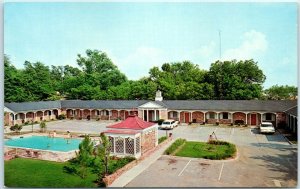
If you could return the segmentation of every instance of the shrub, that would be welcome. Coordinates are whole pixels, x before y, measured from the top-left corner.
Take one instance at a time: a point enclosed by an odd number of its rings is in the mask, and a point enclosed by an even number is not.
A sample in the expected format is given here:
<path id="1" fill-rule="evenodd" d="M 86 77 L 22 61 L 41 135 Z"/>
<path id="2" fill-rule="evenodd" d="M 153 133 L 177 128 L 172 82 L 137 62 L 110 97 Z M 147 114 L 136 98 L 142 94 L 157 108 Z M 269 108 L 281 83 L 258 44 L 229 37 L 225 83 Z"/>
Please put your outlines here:
<path id="1" fill-rule="evenodd" d="M 221 145 L 229 145 L 230 143 L 226 141 L 218 140 L 211 140 L 207 142 L 208 144 Z"/>
<path id="2" fill-rule="evenodd" d="M 97 116 L 96 121 L 99 121 L 101 119 L 98 117 Z"/>
<path id="3" fill-rule="evenodd" d="M 29 121 L 27 121 L 23 124 L 26 125 L 30 124 L 29 123 Z"/>
<path id="4" fill-rule="evenodd" d="M 33 122 L 36 124 L 39 122 L 37 121 Z"/>
<path id="5" fill-rule="evenodd" d="M 79 120 L 82 120 L 82 117 L 79 117 Z"/>
<path id="6" fill-rule="evenodd" d="M 71 116 L 70 119 L 73 120 L 74 118 L 74 116 Z"/>
<path id="7" fill-rule="evenodd" d="M 60 120 L 66 119 L 66 115 L 65 114 L 61 114 L 60 116 L 59 114 L 57 118 Z"/>
<path id="8" fill-rule="evenodd" d="M 53 117 L 51 120 L 52 121 L 54 121 Z"/>
<path id="9" fill-rule="evenodd" d="M 158 139 L 158 142 L 159 144 L 167 139 L 167 137 L 165 136 L 161 137 Z"/>
<path id="10" fill-rule="evenodd" d="M 135 158 L 130 156 L 125 156 L 124 158 L 120 158 L 115 160 L 116 161 L 111 161 L 111 162 L 108 167 L 108 173 L 111 174 L 115 172 L 117 170 L 123 167 L 127 164 L 135 160 Z"/>
<path id="11" fill-rule="evenodd" d="M 162 123 L 164 120 L 165 119 L 160 119 L 157 121 L 158 125 L 162 125 Z"/>
<path id="12" fill-rule="evenodd" d="M 166 149 L 165 154 L 169 155 L 171 154 L 182 145 L 186 142 L 186 139 L 178 138 L 180 139 L 178 139 L 170 146 Z"/>
<path id="13" fill-rule="evenodd" d="M 22 130 L 22 125 L 15 124 L 15 125 L 10 127 L 11 132 L 12 131 L 19 132 Z"/>
<path id="14" fill-rule="evenodd" d="M 234 124 L 237 125 L 243 125 L 244 124 L 244 120 L 235 120 Z"/>

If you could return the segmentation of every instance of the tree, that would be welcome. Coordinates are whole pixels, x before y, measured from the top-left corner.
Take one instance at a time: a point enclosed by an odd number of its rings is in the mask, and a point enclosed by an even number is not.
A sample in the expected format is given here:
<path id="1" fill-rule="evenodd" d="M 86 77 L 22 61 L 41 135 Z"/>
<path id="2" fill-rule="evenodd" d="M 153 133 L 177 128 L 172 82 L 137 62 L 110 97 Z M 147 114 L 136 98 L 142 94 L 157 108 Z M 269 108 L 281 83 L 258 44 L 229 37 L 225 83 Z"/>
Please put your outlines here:
<path id="1" fill-rule="evenodd" d="M 184 62 L 165 63 L 161 66 L 161 70 L 157 67 L 153 67 L 149 72 L 150 76 L 149 79 L 156 84 L 158 89 L 162 91 L 165 99 L 207 99 L 212 98 L 206 94 L 212 95 L 212 91 L 205 92 L 201 88 L 205 89 L 209 89 L 213 88 L 207 84 L 206 85 L 204 80 L 206 71 L 200 69 L 198 65 L 194 64 L 189 61 L 182 61 Z M 196 91 L 194 87 L 198 88 Z"/>
<path id="2" fill-rule="evenodd" d="M 101 133 L 100 138 L 100 145 L 98 145 L 95 152 L 96 156 L 96 161 L 95 163 L 96 167 L 96 171 L 98 175 L 98 183 L 101 185 L 103 181 L 103 179 L 108 173 L 108 168 L 110 157 L 110 143 L 108 137 L 103 133 Z"/>
<path id="3" fill-rule="evenodd" d="M 267 99 L 274 100 L 293 100 L 297 99 L 297 87 L 293 86 L 284 85 L 280 86 L 279 85 L 275 85 L 264 91 Z"/>
<path id="4" fill-rule="evenodd" d="M 256 99 L 261 97 L 262 93 L 262 85 L 266 78 L 262 70 L 260 70 L 256 61 L 255 63 L 252 59 L 250 60 L 241 61 L 237 62 L 236 60 L 228 61 L 220 62 L 222 61 L 217 61 L 211 65 L 209 72 L 206 75 L 206 81 L 214 86 L 215 99 L 224 99 L 228 100 L 235 99 Z"/>
<path id="5" fill-rule="evenodd" d="M 79 145 L 79 150 L 78 154 L 76 151 L 76 161 L 77 161 L 79 165 L 79 169 L 77 171 L 81 178 L 85 178 L 87 175 L 88 168 L 93 162 L 93 144 L 90 137 L 87 135 L 86 134 L 84 138 L 82 141 Z"/>
<path id="6" fill-rule="evenodd" d="M 47 126 L 45 121 L 42 121 L 39 125 L 42 132 L 46 132 L 46 130 Z"/>
<path id="7" fill-rule="evenodd" d="M 86 52 L 87 57 L 84 57 L 79 54 L 78 55 L 77 64 L 82 68 L 84 73 L 85 73 L 85 82 L 93 86 L 99 86 L 101 90 L 105 90 L 110 86 L 114 86 L 119 85 L 127 80 L 126 76 L 118 70 L 117 66 L 113 64 L 113 63 L 106 53 L 96 50 L 91 50 L 89 48 Z"/>
<path id="8" fill-rule="evenodd" d="M 28 99 L 28 95 L 27 95 L 23 86 L 22 80 L 21 78 L 20 71 L 15 68 L 11 63 L 8 56 L 6 55 L 4 55 L 4 94 L 5 102 L 20 102 L 27 101 Z"/>

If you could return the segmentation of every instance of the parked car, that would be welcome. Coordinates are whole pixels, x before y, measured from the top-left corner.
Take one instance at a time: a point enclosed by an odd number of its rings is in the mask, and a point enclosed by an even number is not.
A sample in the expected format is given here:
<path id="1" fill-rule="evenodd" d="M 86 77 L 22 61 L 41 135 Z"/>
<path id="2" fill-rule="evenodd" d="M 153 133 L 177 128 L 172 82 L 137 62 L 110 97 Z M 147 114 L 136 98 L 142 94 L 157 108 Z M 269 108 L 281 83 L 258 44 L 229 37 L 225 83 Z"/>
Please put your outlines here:
<path id="1" fill-rule="evenodd" d="M 270 122 L 262 122 L 260 125 L 259 130 L 260 128 L 260 133 L 269 133 L 273 134 L 275 133 L 275 129 L 272 123 Z"/>
<path id="2" fill-rule="evenodd" d="M 163 121 L 160 127 L 162 129 L 172 129 L 177 126 L 178 126 L 178 121 L 172 120 L 166 120 L 164 121 Z"/>

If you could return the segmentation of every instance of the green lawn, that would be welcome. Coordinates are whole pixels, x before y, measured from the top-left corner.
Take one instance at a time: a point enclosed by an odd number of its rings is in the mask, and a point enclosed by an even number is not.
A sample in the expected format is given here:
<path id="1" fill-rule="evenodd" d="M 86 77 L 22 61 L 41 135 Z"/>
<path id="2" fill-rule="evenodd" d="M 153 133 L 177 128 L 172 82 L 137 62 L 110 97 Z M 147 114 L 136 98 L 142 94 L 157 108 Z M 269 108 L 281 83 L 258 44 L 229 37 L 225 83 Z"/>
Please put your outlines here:
<path id="1" fill-rule="evenodd" d="M 214 159 L 224 159 L 230 157 L 231 157 L 235 154 L 236 150 L 236 149 L 235 145 L 229 143 L 225 144 L 217 144 L 219 145 L 213 144 L 209 144 L 205 142 L 200 142 L 186 141 L 182 148 L 175 154 L 176 156 L 189 157 L 199 158 Z"/>
<path id="2" fill-rule="evenodd" d="M 63 172 L 63 166 L 70 164 L 67 162 L 61 163 L 39 160 L 17 158 L 9 161 L 5 161 L 5 186 L 10 187 L 49 187 L 53 188 L 62 187 L 78 187 L 76 188 L 85 187 L 98 187 L 94 182 L 96 179 L 96 175 L 90 174 L 85 179 L 81 179 L 79 176 L 70 174 Z"/>

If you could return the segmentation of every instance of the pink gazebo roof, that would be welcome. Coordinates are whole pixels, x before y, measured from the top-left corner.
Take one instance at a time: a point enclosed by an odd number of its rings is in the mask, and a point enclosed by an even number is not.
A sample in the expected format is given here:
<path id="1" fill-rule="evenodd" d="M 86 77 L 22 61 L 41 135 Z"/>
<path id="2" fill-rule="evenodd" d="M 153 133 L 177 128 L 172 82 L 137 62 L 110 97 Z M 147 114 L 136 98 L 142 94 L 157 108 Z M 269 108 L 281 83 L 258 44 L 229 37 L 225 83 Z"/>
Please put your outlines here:
<path id="1" fill-rule="evenodd" d="M 154 125 L 155 125 L 155 123 L 149 122 L 147 122 L 143 120 L 136 115 L 129 115 L 127 119 L 119 123 L 113 125 L 107 126 L 107 128 L 120 129 L 124 129 L 139 130 L 143 130 Z"/>

